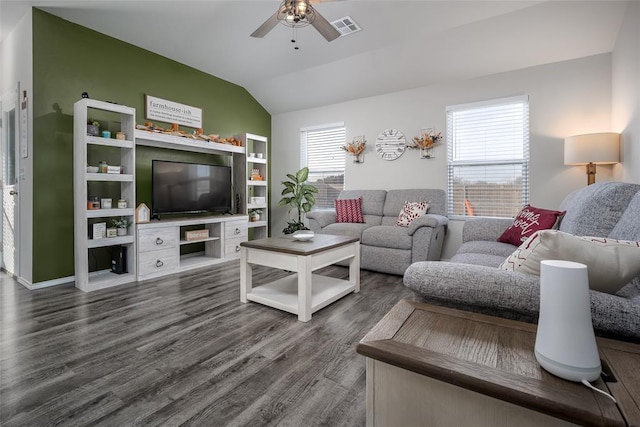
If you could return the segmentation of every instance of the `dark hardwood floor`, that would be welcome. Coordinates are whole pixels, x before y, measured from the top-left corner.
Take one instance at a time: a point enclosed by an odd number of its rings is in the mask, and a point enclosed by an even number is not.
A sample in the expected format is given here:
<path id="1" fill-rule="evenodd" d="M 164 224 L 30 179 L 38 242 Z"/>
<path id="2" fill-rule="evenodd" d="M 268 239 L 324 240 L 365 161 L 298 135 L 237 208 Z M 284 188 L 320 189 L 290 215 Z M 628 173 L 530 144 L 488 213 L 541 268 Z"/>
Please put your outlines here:
<path id="1" fill-rule="evenodd" d="M 365 360 L 354 351 L 356 344 L 400 298 L 415 299 L 413 292 L 403 286 L 401 277 L 361 271 L 361 293 L 351 294 L 315 313 L 309 323 L 298 322 L 297 316 L 254 303 L 242 304 L 239 300 L 239 261 L 161 279 L 132 284 L 86 294 L 74 288 L 71 284 L 31 292 L 4 275 L 0 282 L 0 426 L 80 425 L 123 426 L 127 425 L 280 426 L 359 426 L 365 424 Z M 254 285 L 286 274 L 277 270 L 255 268 Z M 347 278 L 348 269 L 336 266 L 323 269 L 322 274 Z"/>

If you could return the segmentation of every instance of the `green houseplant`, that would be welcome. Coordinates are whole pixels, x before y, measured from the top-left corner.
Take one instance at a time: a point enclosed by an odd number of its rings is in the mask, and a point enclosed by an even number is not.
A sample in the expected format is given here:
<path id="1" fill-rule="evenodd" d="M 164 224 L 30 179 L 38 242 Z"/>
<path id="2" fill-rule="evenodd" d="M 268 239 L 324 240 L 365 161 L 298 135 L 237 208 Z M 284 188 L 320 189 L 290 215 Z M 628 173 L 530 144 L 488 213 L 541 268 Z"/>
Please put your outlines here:
<path id="1" fill-rule="evenodd" d="M 309 212 L 315 203 L 315 198 L 314 194 L 318 193 L 318 189 L 314 186 L 306 183 L 309 173 L 308 167 L 304 167 L 294 174 L 290 174 L 285 175 L 290 179 L 286 181 L 282 181 L 284 188 L 281 194 L 283 196 L 279 203 L 280 206 L 290 205 L 289 214 L 294 208 L 297 212 L 297 216 L 293 220 L 289 221 L 287 226 L 283 231 L 284 234 L 291 234 L 299 230 L 309 230 L 302 221 L 302 217 L 303 213 Z"/>
<path id="2" fill-rule="evenodd" d="M 122 217 L 118 219 L 112 219 L 111 221 L 113 226 L 117 228 L 117 235 L 120 236 L 127 235 L 127 229 L 131 223 L 127 218 Z"/>

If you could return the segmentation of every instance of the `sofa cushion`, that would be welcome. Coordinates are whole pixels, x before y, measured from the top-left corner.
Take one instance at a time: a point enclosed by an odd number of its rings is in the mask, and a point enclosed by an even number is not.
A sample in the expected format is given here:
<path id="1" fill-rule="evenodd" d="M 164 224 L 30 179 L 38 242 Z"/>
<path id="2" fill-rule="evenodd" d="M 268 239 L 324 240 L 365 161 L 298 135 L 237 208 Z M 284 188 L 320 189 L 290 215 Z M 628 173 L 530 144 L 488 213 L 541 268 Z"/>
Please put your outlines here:
<path id="1" fill-rule="evenodd" d="M 491 267 L 496 269 L 504 260 L 503 256 L 489 254 L 479 253 L 456 253 L 449 261 L 453 263 L 467 264 L 471 264 L 480 266 Z"/>
<path id="2" fill-rule="evenodd" d="M 559 206 L 561 210 L 567 210 L 567 214 L 563 218 L 559 227 L 560 231 L 580 236 L 593 236 L 604 237 L 609 236 L 612 231 L 627 209 L 630 202 L 640 190 L 640 185 L 618 182 L 604 182 L 587 186 L 568 195 Z M 614 238 L 632 239 L 630 237 L 624 237 L 619 234 Z"/>
<path id="3" fill-rule="evenodd" d="M 396 226 L 407 227 L 416 219 L 421 216 L 425 215 L 428 211 L 429 205 L 427 201 L 417 202 L 412 202 L 406 201 L 404 204 L 402 209 L 397 218 L 396 222 Z"/>
<path id="4" fill-rule="evenodd" d="M 360 197 L 356 199 L 335 199 L 334 202 L 336 213 L 336 222 L 341 223 L 364 223 L 364 220 L 361 208 L 361 204 L 362 200 Z"/>
<path id="5" fill-rule="evenodd" d="M 372 227 L 372 225 L 364 223 L 335 223 L 327 226 L 322 229 L 322 233 L 325 234 L 341 235 L 345 236 L 361 238 L 363 230 Z"/>
<path id="6" fill-rule="evenodd" d="M 501 269 L 506 270 L 519 271 L 523 273 L 540 275 L 540 261 L 545 260 L 564 260 L 587 264 L 590 288 L 601 292 L 615 293 L 640 273 L 640 242 L 628 241 L 597 237 L 589 237 L 575 236 L 555 230 L 543 230 L 534 234 L 500 265 Z"/>
<path id="7" fill-rule="evenodd" d="M 408 235 L 406 228 L 402 227 L 381 225 L 368 228 L 362 232 L 361 243 L 365 245 L 397 249 L 412 250 L 412 237 Z"/>
<path id="8" fill-rule="evenodd" d="M 473 253 L 486 254 L 498 256 L 503 258 L 501 262 L 512 253 L 518 247 L 510 244 L 493 241 L 469 241 L 461 245 L 456 254 Z"/>
<path id="9" fill-rule="evenodd" d="M 344 190 L 339 194 L 338 199 L 347 199 L 362 198 L 361 206 L 363 214 L 365 217 L 365 222 L 370 222 L 368 216 L 375 216 L 374 221 L 377 219 L 377 223 L 379 224 L 380 218 L 383 214 L 383 209 L 387 192 L 384 190 Z"/>
<path id="10" fill-rule="evenodd" d="M 441 215 L 446 215 L 446 194 L 444 190 L 434 189 L 413 189 L 401 190 L 397 189 L 388 191 L 385 201 L 383 211 L 382 225 L 387 225 L 391 226 L 395 225 L 398 216 L 406 201 L 429 201 L 429 213 Z"/>
<path id="11" fill-rule="evenodd" d="M 608 237 L 615 239 L 626 240 L 633 240 L 640 241 L 640 221 L 638 217 L 640 212 L 640 190 L 630 202 L 627 208 L 611 232 Z"/>
<path id="12" fill-rule="evenodd" d="M 537 208 L 527 204 L 523 208 L 515 218 L 511 226 L 509 226 L 498 239 L 498 242 L 509 243 L 518 246 L 534 233 L 539 230 L 548 229 L 553 228 L 559 220 L 566 212 Z"/>

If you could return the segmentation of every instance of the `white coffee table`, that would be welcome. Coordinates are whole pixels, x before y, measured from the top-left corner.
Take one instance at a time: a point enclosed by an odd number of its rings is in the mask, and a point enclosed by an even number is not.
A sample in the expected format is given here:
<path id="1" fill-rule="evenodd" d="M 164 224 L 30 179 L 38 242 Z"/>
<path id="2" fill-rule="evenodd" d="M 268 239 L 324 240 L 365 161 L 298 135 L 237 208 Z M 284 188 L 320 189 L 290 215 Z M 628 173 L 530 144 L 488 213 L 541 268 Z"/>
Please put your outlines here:
<path id="1" fill-rule="evenodd" d="M 305 322 L 309 321 L 313 313 L 352 292 L 360 292 L 360 250 L 358 238 L 330 235 L 316 234 L 311 241 L 298 241 L 290 237 L 276 237 L 245 242 L 241 242 L 240 291 L 240 300 L 244 303 L 251 301 L 259 303 L 297 315 L 299 320 Z M 252 284 L 252 265 L 260 265 L 295 272 L 294 274 L 254 288 Z M 344 260 L 349 260 L 349 281 L 315 274 L 311 272 Z"/>

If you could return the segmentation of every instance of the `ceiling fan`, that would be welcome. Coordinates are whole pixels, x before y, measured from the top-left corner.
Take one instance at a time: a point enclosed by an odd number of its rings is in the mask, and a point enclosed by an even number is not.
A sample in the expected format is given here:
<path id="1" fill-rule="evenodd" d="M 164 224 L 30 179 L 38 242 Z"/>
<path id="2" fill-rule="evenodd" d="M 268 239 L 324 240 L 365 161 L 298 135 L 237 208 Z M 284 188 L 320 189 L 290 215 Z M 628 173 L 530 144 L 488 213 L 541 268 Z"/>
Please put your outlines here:
<path id="1" fill-rule="evenodd" d="M 334 40 L 342 34 L 336 29 L 319 13 L 315 9 L 309 0 L 284 0 L 281 4 L 276 12 L 251 34 L 251 37 L 263 37 L 268 33 L 279 23 L 294 28 L 298 28 L 311 25 L 329 42 Z"/>

